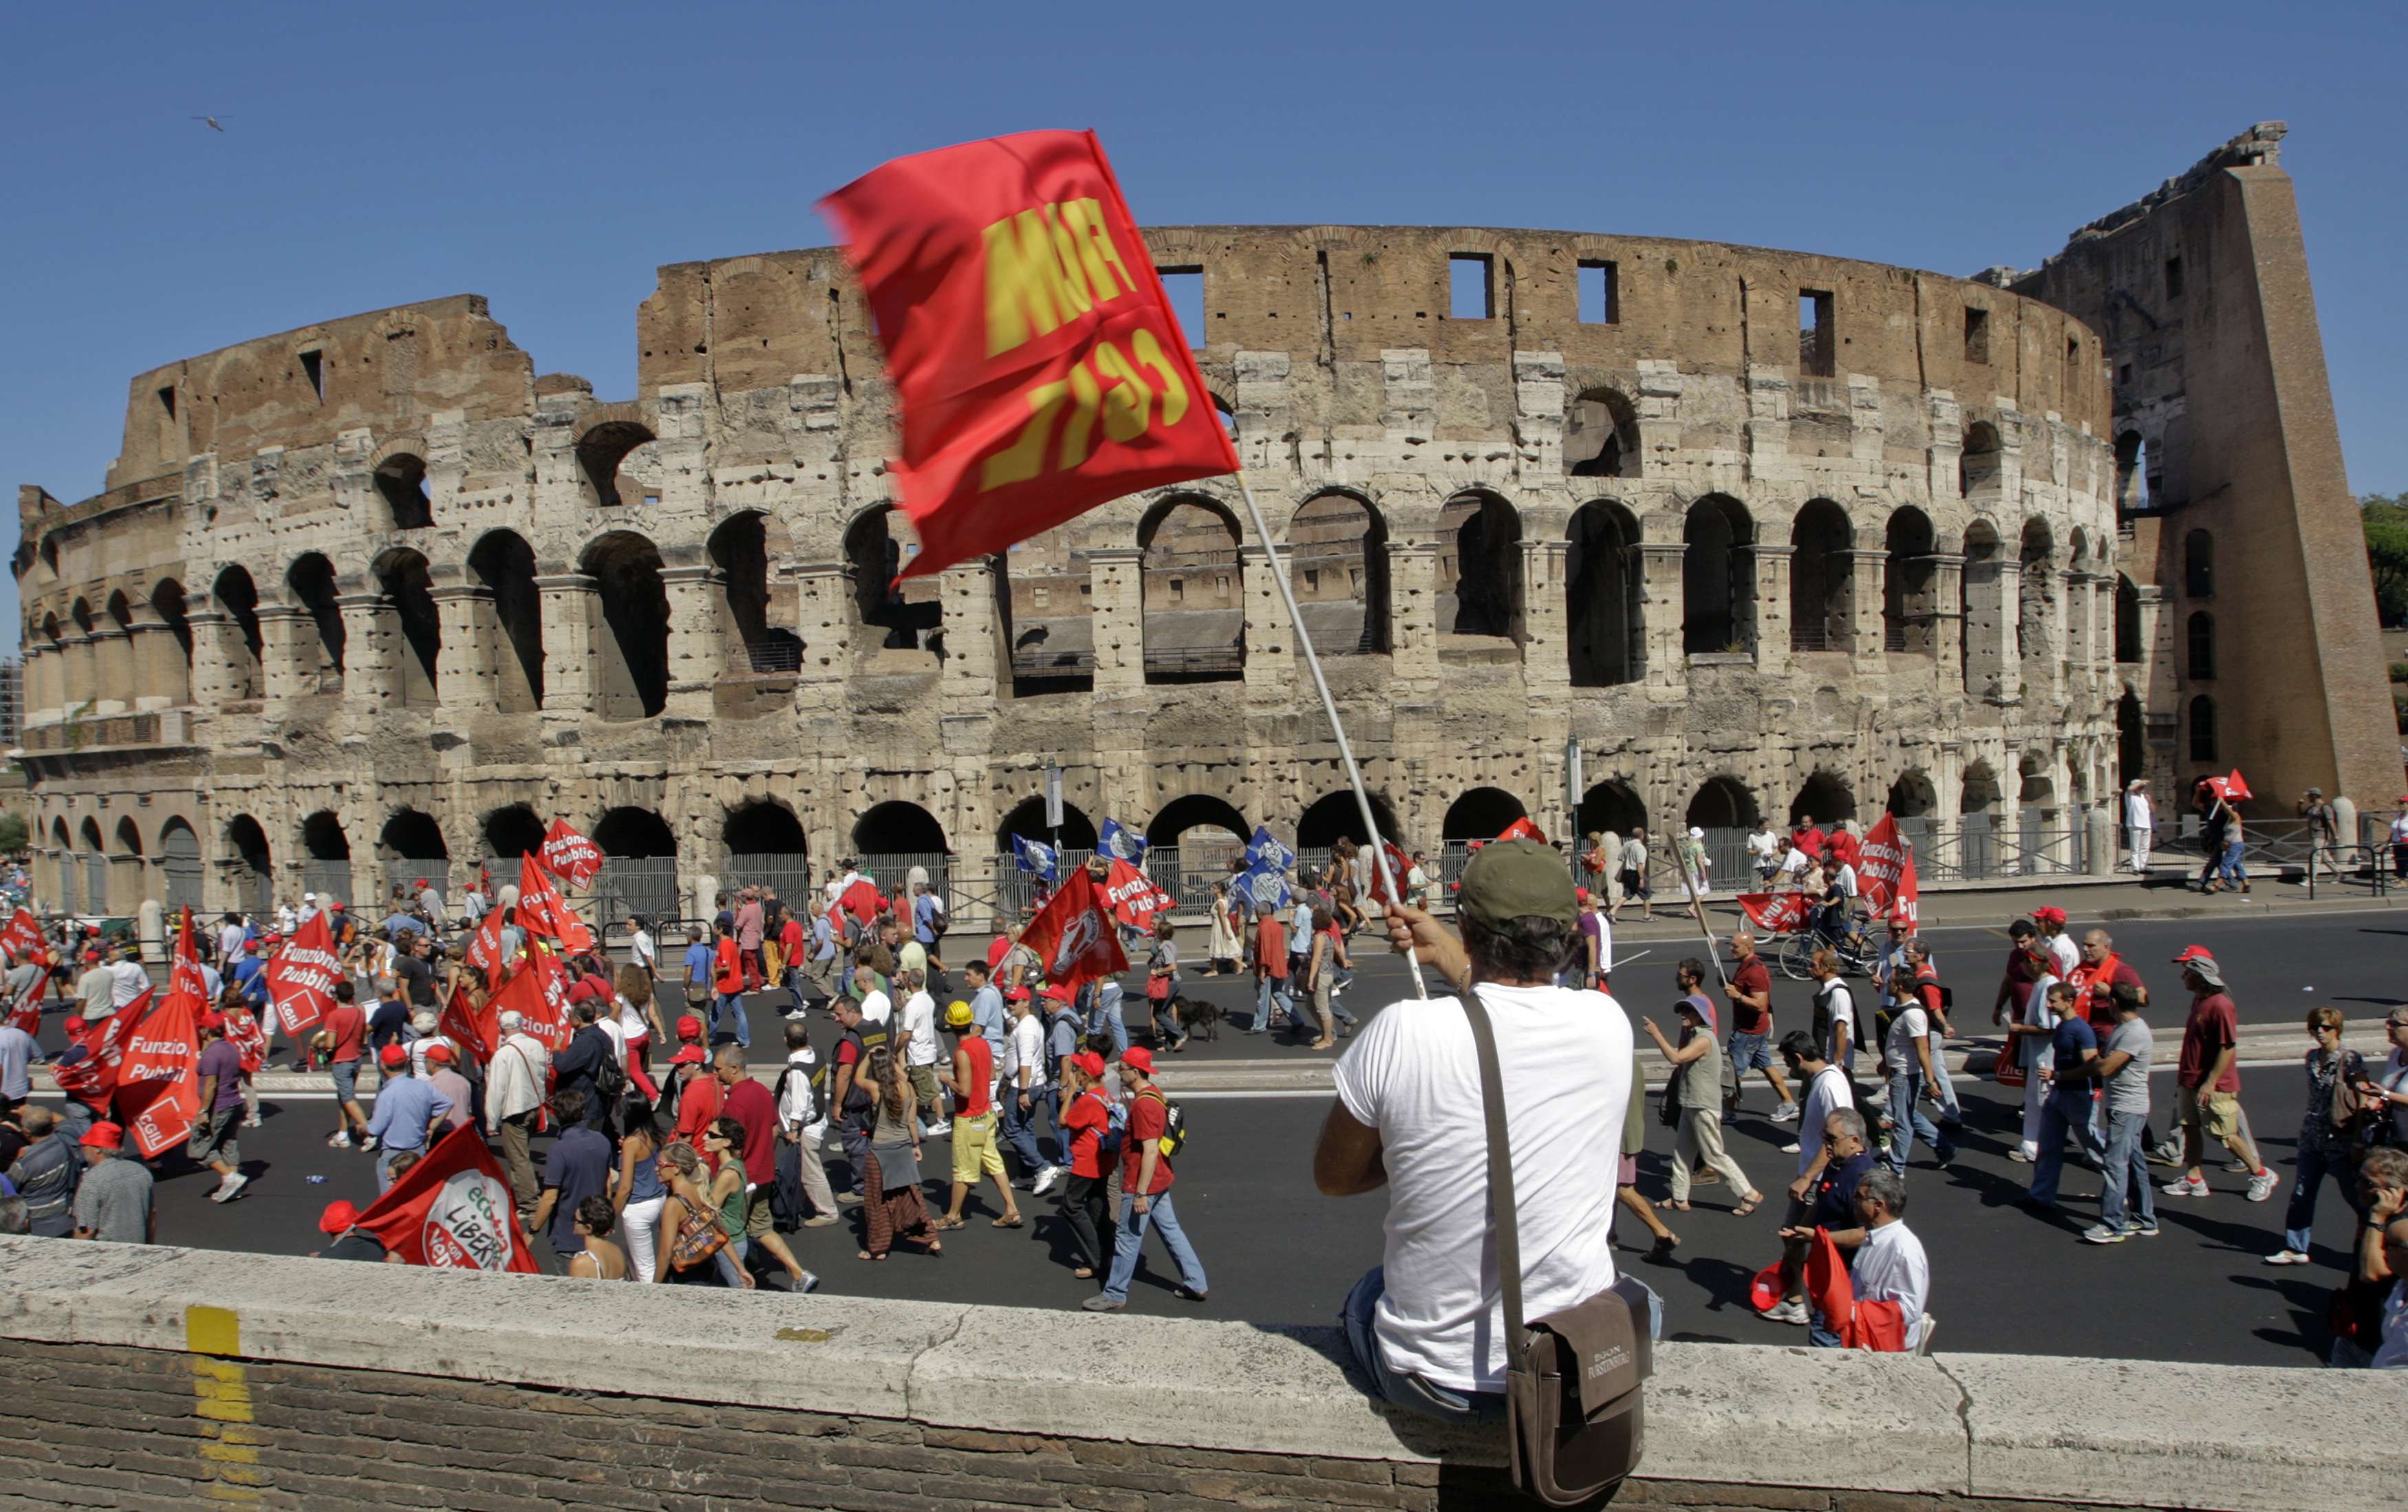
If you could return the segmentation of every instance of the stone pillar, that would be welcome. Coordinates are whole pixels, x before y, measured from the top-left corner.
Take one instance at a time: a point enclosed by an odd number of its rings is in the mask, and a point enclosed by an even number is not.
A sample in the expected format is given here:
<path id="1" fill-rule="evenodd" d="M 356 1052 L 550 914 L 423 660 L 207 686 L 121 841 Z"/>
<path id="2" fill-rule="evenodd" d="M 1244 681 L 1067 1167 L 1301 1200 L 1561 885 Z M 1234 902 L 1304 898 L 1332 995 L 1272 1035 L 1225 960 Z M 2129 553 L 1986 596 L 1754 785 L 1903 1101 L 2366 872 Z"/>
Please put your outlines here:
<path id="1" fill-rule="evenodd" d="M 1433 685 L 1439 678 L 1437 607 L 1437 547 L 1432 541 L 1398 542 L 1389 545 L 1388 557 L 1391 597 L 1390 619 L 1393 673 L 1401 682 Z"/>
<path id="2" fill-rule="evenodd" d="M 2071 570 L 2063 575 L 2063 594 L 2061 601 L 2065 631 L 2062 663 L 2070 666 L 2073 677 L 2086 685 L 2096 675 L 2094 603 L 2096 598 L 2093 574 Z"/>
<path id="3" fill-rule="evenodd" d="M 305 611 L 292 606 L 262 603 L 256 611 L 262 633 L 262 710 L 272 719 L 289 715 L 293 703 L 307 692 L 315 692 L 314 663 L 315 649 L 312 646 L 313 669 L 306 687 L 299 658 L 306 635 L 314 638 L 314 628 Z"/>
<path id="4" fill-rule="evenodd" d="M 64 637 L 66 674 L 64 707 L 68 713 L 93 714 L 99 692 L 93 635 L 79 633 Z"/>
<path id="5" fill-rule="evenodd" d="M 1778 675 L 1788 671 L 1792 655 L 1791 589 L 1795 546 L 1787 544 L 1759 545 L 1753 549 L 1756 564 L 1756 662 L 1759 673 Z M 1676 596 L 1681 590 L 1678 578 L 1679 558 L 1674 559 Z"/>
<path id="6" fill-rule="evenodd" d="M 1683 643 L 1684 545 L 1680 542 L 1642 542 L 1638 549 L 1639 572 L 1647 682 L 1651 688 L 1679 688 L 1686 684 L 1686 653 Z M 1785 600 L 1785 556 L 1773 557 L 1783 570 L 1783 592 Z M 1785 612 L 1783 618 L 1782 655 L 1786 656 Z"/>
<path id="7" fill-rule="evenodd" d="M 1987 608 L 1968 629 L 1968 694 L 2001 702 L 2017 701 L 2023 674 L 2015 655 L 2021 603 L 2021 564 L 2011 558 L 1968 563 L 1968 598 Z"/>
<path id="8" fill-rule="evenodd" d="M 1888 554 L 1883 550 L 1853 549 L 1843 553 L 1849 576 L 1849 620 L 1851 655 L 1859 665 L 1879 666 L 1878 659 L 1886 649 L 1884 588 Z"/>
<path id="9" fill-rule="evenodd" d="M 2092 638 L 2091 660 L 2095 674 L 2100 678 L 2112 682 L 2114 668 L 2116 608 L 2116 575 L 2111 572 L 2093 576 L 2091 607 Z"/>
<path id="10" fill-rule="evenodd" d="M 342 703 L 347 719 L 357 721 L 375 719 L 400 703 L 395 658 L 399 635 L 397 612 L 382 592 L 355 592 L 337 594 L 335 603 L 344 625 L 345 646 Z"/>
<path id="11" fill-rule="evenodd" d="M 724 585 L 724 577 L 706 564 L 664 567 L 660 575 L 668 606 L 666 645 L 667 675 L 666 718 L 707 720 L 710 713 L 712 685 L 725 664 L 719 614 Z"/>
<path id="12" fill-rule="evenodd" d="M 1522 650 L 1525 685 L 1531 692 L 1570 689 L 1568 606 L 1569 540 L 1558 538 L 1522 541 L 1523 620 L 1526 633 Z"/>
<path id="13" fill-rule="evenodd" d="M 843 682 L 851 664 L 851 584 L 844 563 L 831 562 L 796 563 L 789 572 L 796 585 L 799 622 L 796 628 L 804 644 L 797 686 Z"/>
<path id="14" fill-rule="evenodd" d="M 55 685 L 59 661 L 58 654 L 44 643 L 31 642 L 25 646 L 23 680 L 24 723 L 29 726 L 54 722 L 59 717 L 59 704 Z"/>
<path id="15" fill-rule="evenodd" d="M 538 576 L 534 581 L 540 596 L 545 658 L 543 711 L 546 716 L 560 716 L 572 721 L 592 716 L 595 711 L 595 687 L 593 665 L 594 619 L 598 605 L 596 581 L 592 576 L 575 572 Z"/>
<path id="16" fill-rule="evenodd" d="M 89 639 L 93 679 L 92 684 L 93 703 L 92 714 L 105 716 L 124 713 L 134 701 L 136 693 L 131 639 L 127 632 L 109 621 L 95 627 Z"/>
<path id="17" fill-rule="evenodd" d="M 436 589 L 432 593 L 438 618 L 440 639 L 437 682 L 439 706 L 451 716 L 494 708 L 494 657 L 499 649 L 484 630 L 495 620 L 486 606 L 494 599 L 491 590 L 477 586 L 457 586 Z"/>
<path id="18" fill-rule="evenodd" d="M 1142 550 L 1135 548 L 1089 549 L 1087 555 L 1090 573 L 1090 632 L 1094 651 L 1094 687 L 1097 695 L 1135 693 L 1143 686 Z"/>
<path id="19" fill-rule="evenodd" d="M 131 629 L 131 660 L 134 670 L 135 707 L 142 712 L 183 706 L 190 701 L 190 667 L 186 664 L 183 648 L 147 601 L 136 610 Z"/>
<path id="20" fill-rule="evenodd" d="M 1966 626 L 1961 613 L 1963 556 L 1937 552 L 1928 559 L 1932 564 L 1933 618 L 1930 639 L 1940 684 L 1944 689 L 1961 689 L 1964 684 L 1963 637 Z"/>
<path id="21" fill-rule="evenodd" d="M 1297 704 L 1296 666 L 1293 630 L 1265 548 L 1258 543 L 1240 546 L 1239 555 L 1244 613 L 1243 645 L 1245 649 L 1243 673 L 1248 707 L 1267 711 Z"/>
<path id="22" fill-rule="evenodd" d="M 997 694 L 997 610 L 994 594 L 994 571 L 983 559 L 947 568 L 939 576 L 945 654 L 941 663 L 939 685 L 943 712 L 948 717 L 992 714 Z"/>

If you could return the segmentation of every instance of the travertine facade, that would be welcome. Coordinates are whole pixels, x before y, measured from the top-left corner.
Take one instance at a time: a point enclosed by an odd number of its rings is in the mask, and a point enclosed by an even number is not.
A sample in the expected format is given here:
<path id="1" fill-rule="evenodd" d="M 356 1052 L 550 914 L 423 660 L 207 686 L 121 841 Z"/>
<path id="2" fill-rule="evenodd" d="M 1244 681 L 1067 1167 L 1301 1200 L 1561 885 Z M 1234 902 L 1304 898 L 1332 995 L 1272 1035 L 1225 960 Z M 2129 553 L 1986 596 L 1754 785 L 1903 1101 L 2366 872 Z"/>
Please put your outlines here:
<path id="1" fill-rule="evenodd" d="M 1193 823 L 1297 825 L 1308 846 L 1352 825 L 1330 743 L 1231 478 L 1117 502 L 995 563 L 959 567 L 888 600 L 891 403 L 860 299 L 824 249 L 666 266 L 638 317 L 638 394 L 617 404 L 534 366 L 474 295 L 385 310 L 251 341 L 137 377 L 108 492 L 74 506 L 22 490 L 27 735 L 47 899 L 122 911 L 145 895 L 217 906 L 316 882 L 351 889 L 516 849 L 534 819 L 565 814 L 619 856 L 674 856 L 684 877 L 730 875 L 728 853 L 953 852 L 954 888 L 974 900 L 1051 761 L 1063 764 L 1073 823 L 1111 815 L 1169 841 Z M 1521 808 L 1562 825 L 1568 742 L 1583 755 L 1585 828 L 1899 811 L 2059 829 L 2117 783 L 2116 583 L 2133 550 L 2118 535 L 2112 369 L 2098 329 L 1996 283 L 1762 249 L 1599 235 L 1472 229 L 1193 227 L 1147 234 L 1158 266 L 1202 272 L 1201 365 L 1296 575 L 1369 776 L 1409 843 L 1491 834 Z"/>

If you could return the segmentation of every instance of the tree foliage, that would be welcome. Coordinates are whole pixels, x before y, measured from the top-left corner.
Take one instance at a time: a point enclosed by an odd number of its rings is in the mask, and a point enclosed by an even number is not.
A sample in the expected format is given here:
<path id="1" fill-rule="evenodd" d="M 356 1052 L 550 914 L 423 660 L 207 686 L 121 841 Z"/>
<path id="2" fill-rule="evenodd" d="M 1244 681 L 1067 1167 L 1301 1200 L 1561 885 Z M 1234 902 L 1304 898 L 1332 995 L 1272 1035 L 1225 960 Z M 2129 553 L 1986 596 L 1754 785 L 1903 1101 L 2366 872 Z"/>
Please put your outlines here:
<path id="1" fill-rule="evenodd" d="M 2366 537 L 2370 566 L 2382 623 L 2388 628 L 2408 624 L 2408 494 L 2361 496 L 2362 527 Z"/>

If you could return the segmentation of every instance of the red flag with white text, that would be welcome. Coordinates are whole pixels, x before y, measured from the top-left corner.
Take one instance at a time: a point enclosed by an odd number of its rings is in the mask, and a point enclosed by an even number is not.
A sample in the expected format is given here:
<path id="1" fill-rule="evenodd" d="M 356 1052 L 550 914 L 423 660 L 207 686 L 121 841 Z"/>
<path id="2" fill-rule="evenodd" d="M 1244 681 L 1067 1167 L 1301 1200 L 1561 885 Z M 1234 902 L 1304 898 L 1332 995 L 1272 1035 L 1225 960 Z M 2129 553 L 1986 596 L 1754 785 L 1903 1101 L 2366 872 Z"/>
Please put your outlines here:
<path id="1" fill-rule="evenodd" d="M 1112 859 L 1105 889 L 1105 901 L 1119 923 L 1152 934 L 1156 916 L 1172 908 L 1176 901 L 1149 877 L 1125 860 Z"/>
<path id="2" fill-rule="evenodd" d="M 194 994 L 171 989 L 167 998 L 144 1019 L 128 1038 L 111 1101 L 120 1123 L 128 1129 L 141 1156 L 152 1159 L 187 1139 L 199 1115 L 197 1065 L 201 1041 L 196 1020 L 203 1002 Z"/>
<path id="3" fill-rule="evenodd" d="M 566 1016 L 566 972 L 557 956 L 544 949 L 533 952 L 488 1003 L 497 1026 L 502 1013 L 516 1010 L 523 1017 L 523 1031 L 536 1038 L 555 1055 L 566 1048 L 574 1030 Z"/>
<path id="4" fill-rule="evenodd" d="M 385 1248 L 415 1265 L 535 1274 L 541 1272 L 517 1217 L 507 1175 L 473 1124 L 465 1124 L 438 1139 L 425 1156 L 355 1220 L 355 1227 L 374 1236 Z"/>
<path id="5" fill-rule="evenodd" d="M 2228 777 L 2204 779 L 2213 793 L 2229 805 L 2234 805 L 2253 799 L 2254 795 L 2239 770 L 2235 767 Z"/>
<path id="6" fill-rule="evenodd" d="M 488 1062 L 500 1044 L 497 1012 L 490 1002 L 480 1009 L 465 983 L 456 984 L 438 1021 L 438 1033 L 452 1039 L 480 1063 Z"/>
<path id="7" fill-rule="evenodd" d="M 1036 955 L 1047 982 L 1074 989 L 1086 981 L 1125 971 L 1129 965 L 1121 947 L 1110 906 L 1082 866 L 1071 868 L 1063 883 L 1019 937 Z"/>
<path id="8" fill-rule="evenodd" d="M 53 1078 L 61 1091 L 93 1105 L 108 1104 L 112 1099 L 128 1040 L 152 1007 L 154 990 L 146 989 L 138 997 L 108 1019 L 91 1022 L 71 1012 L 66 1027 L 71 1045 L 69 1055 L 79 1048 L 86 1053 L 73 1063 L 52 1063 Z"/>
<path id="9" fill-rule="evenodd" d="M 892 465 L 921 549 L 905 559 L 900 577 L 922 576 L 1009 548 L 1115 497 L 1178 481 L 1237 472 L 1240 466 L 1146 248 L 1093 132 L 1039 131 L 959 145 L 891 161 L 826 197 L 820 206 L 838 224 L 882 346 L 899 412 L 900 452 Z"/>
<path id="10" fill-rule="evenodd" d="M 604 863 L 604 856 L 589 838 L 572 827 L 563 819 L 555 818 L 541 845 L 539 858 L 545 868 L 578 888 L 588 888 Z"/>
<path id="11" fill-rule="evenodd" d="M 595 949 L 594 935 L 552 885 L 548 872 L 534 856 L 523 856 L 516 917 L 518 924 L 529 934 L 548 936 L 558 942 L 565 953 L 579 954 Z"/>
<path id="12" fill-rule="evenodd" d="M 1898 917 L 1911 934 L 1915 924 L 1919 904 L 1918 883 L 1911 841 L 1899 834 L 1895 816 L 1886 811 L 1863 837 L 1856 864 L 1860 892 L 1874 918 Z"/>
<path id="13" fill-rule="evenodd" d="M 30 1035 L 38 1037 L 42 1014 L 41 1002 L 51 974 L 51 969 L 46 963 L 27 991 L 9 1003 L 6 1022 Z"/>
<path id="14" fill-rule="evenodd" d="M 463 959 L 468 966 L 483 975 L 488 991 L 497 985 L 508 963 L 503 959 L 504 909 L 493 906 L 482 916 L 465 948 Z"/>
<path id="15" fill-rule="evenodd" d="M 1516 820 L 1496 837 L 1500 842 L 1525 838 L 1532 839 L 1542 845 L 1547 843 L 1547 837 L 1540 827 L 1526 815 Z"/>
<path id="16" fill-rule="evenodd" d="M 1756 928 L 1779 934 L 1794 933 L 1803 928 L 1808 916 L 1811 901 L 1803 892 L 1789 892 L 1781 893 L 1751 893 L 1739 895 L 1736 901 Z"/>
<path id="17" fill-rule="evenodd" d="M 314 1027 L 333 1007 L 335 988 L 344 975 L 324 910 L 320 910 L 299 926 L 263 970 L 278 1024 L 287 1035 L 298 1039 Z"/>
<path id="18" fill-rule="evenodd" d="M 28 908 L 20 906 L 0 931 L 0 948 L 5 948 L 13 959 L 20 962 L 38 958 L 47 960 L 49 953 L 38 920 Z"/>

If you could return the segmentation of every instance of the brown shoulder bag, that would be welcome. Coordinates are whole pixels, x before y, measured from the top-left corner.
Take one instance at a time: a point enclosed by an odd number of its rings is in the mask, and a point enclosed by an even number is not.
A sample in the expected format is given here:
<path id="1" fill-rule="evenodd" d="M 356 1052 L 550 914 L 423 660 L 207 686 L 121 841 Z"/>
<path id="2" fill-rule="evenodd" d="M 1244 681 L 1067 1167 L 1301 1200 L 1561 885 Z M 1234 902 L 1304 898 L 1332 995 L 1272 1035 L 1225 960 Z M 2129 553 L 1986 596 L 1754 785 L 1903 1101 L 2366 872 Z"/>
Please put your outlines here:
<path id="1" fill-rule="evenodd" d="M 1500 1065 L 1491 1020 L 1473 989 L 1461 993 L 1477 1048 L 1487 1131 L 1489 1191 L 1506 1322 L 1508 1424 L 1512 1477 L 1516 1490 L 1551 1507 L 1577 1506 L 1607 1493 L 1638 1467 L 1643 1449 L 1643 1384 L 1652 1371 L 1650 1309 L 1644 1286 L 1630 1278 L 1545 1318 L 1525 1322 L 1515 1199 Z"/>

